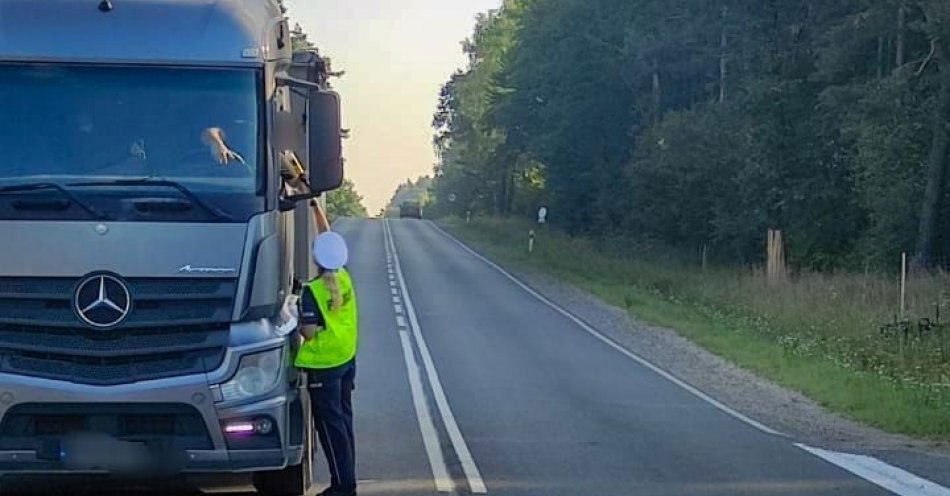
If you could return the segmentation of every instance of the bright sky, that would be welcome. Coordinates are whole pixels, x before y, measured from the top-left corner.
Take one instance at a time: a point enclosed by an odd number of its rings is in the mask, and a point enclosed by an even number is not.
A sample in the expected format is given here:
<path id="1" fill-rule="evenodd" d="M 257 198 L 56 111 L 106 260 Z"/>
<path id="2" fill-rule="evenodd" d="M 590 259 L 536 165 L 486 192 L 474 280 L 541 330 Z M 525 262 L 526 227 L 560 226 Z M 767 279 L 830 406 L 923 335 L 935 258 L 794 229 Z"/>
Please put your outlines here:
<path id="1" fill-rule="evenodd" d="M 500 0 L 285 0 L 292 22 L 299 22 L 322 53 L 332 58 L 334 70 L 346 70 L 346 75 L 333 83 L 343 98 L 344 126 L 351 129 L 351 138 L 346 142 L 347 177 L 354 181 L 370 214 L 375 214 L 388 202 L 398 184 L 409 178 L 430 174 L 435 161 L 430 123 L 436 106 L 439 89 L 455 69 L 465 64 L 459 43 L 471 34 L 476 14 L 500 6 Z"/>

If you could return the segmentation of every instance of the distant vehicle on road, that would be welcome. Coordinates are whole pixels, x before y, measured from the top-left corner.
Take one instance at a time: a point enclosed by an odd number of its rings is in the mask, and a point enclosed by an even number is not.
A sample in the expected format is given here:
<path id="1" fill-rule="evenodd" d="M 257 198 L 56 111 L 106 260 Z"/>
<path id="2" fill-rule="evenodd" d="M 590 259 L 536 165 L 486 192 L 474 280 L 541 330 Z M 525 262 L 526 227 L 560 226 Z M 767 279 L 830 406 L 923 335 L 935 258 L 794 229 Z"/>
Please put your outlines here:
<path id="1" fill-rule="evenodd" d="M 408 201 L 410 202 L 405 202 L 400 205 L 400 218 L 409 218 L 422 219 L 423 215 L 423 210 L 421 204 L 418 202 Z"/>

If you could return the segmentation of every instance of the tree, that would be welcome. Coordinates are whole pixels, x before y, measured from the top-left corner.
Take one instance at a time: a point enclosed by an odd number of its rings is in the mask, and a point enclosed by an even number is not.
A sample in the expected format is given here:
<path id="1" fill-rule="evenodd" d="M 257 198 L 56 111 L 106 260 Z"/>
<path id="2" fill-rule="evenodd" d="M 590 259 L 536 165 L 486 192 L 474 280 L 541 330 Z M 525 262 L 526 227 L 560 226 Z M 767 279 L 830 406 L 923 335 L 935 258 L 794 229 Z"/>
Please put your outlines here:
<path id="1" fill-rule="evenodd" d="M 362 203 L 363 198 L 355 190 L 355 186 L 353 182 L 345 179 L 338 189 L 331 191 L 326 194 L 327 207 L 328 215 L 333 218 L 346 217 L 365 217 L 368 215 L 365 207 Z"/>
<path id="2" fill-rule="evenodd" d="M 309 39 L 307 34 L 299 23 L 295 23 L 291 31 L 292 50 L 296 51 L 308 49 L 315 49 L 316 47 Z"/>
<path id="3" fill-rule="evenodd" d="M 920 3 L 926 24 L 926 29 L 931 45 L 930 53 L 917 71 L 919 75 L 930 65 L 936 73 L 937 89 L 933 104 L 931 128 L 931 144 L 928 159 L 926 186 L 922 204 L 916 249 L 915 264 L 924 267 L 933 267 L 937 253 L 937 240 L 939 219 L 946 194 L 946 179 L 947 155 L 950 150 L 950 137 L 947 126 L 950 121 L 950 44 L 946 41 L 950 33 L 950 8 L 945 1 L 929 0 Z"/>

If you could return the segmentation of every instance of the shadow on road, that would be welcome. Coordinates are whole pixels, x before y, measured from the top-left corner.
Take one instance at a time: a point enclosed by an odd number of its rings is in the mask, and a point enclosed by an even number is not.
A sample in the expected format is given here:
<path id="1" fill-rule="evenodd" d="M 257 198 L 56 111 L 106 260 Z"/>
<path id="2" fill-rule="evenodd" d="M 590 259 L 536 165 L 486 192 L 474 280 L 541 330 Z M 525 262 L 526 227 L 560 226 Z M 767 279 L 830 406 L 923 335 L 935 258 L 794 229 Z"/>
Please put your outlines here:
<path id="1" fill-rule="evenodd" d="M 250 496 L 255 494 L 248 478 L 203 477 L 196 479 L 187 479 L 179 477 L 156 480 L 119 480 L 111 478 L 90 476 L 45 476 L 39 477 L 17 476 L 3 478 L 0 482 L 0 496 L 134 496 L 198 496 L 204 494 L 213 494 L 217 496 Z"/>

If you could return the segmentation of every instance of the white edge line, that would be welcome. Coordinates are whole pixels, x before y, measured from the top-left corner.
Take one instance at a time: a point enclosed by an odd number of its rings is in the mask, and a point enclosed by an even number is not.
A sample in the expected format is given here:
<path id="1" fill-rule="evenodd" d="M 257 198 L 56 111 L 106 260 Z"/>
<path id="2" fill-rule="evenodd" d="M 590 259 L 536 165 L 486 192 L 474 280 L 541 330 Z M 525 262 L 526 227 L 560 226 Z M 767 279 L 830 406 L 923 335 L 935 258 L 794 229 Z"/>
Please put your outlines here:
<path id="1" fill-rule="evenodd" d="M 451 442 L 467 479 L 472 493 L 485 495 L 488 491 L 464 439 L 449 405 L 427 346 L 421 332 L 415 311 L 403 277 L 400 260 L 396 248 L 389 221 L 385 220 L 385 225 L 396 272 L 413 335 L 424 365 L 435 400 Z"/>
<path id="2" fill-rule="evenodd" d="M 500 273 L 540 301 L 572 321 L 599 340 L 697 397 L 725 413 L 765 433 L 778 436 L 789 437 L 785 434 L 775 430 L 727 406 L 636 354 L 618 344 L 576 316 L 561 307 L 523 282 L 495 263 L 480 254 L 437 225 L 429 221 L 430 225 L 468 252 Z"/>
<path id="3" fill-rule="evenodd" d="M 950 490 L 944 487 L 899 468 L 890 465 L 875 458 L 868 456 L 835 452 L 796 443 L 796 446 L 859 477 L 901 496 L 950 496 Z"/>
<path id="4" fill-rule="evenodd" d="M 449 474 L 439 439 L 423 390 L 421 378 L 421 371 L 414 356 L 408 333 L 404 330 L 400 330 L 399 334 L 408 376 L 412 398 L 423 443 L 428 459 L 437 492 L 453 492 L 456 486 L 454 481 Z M 390 249 L 387 243 L 386 250 Z"/>

